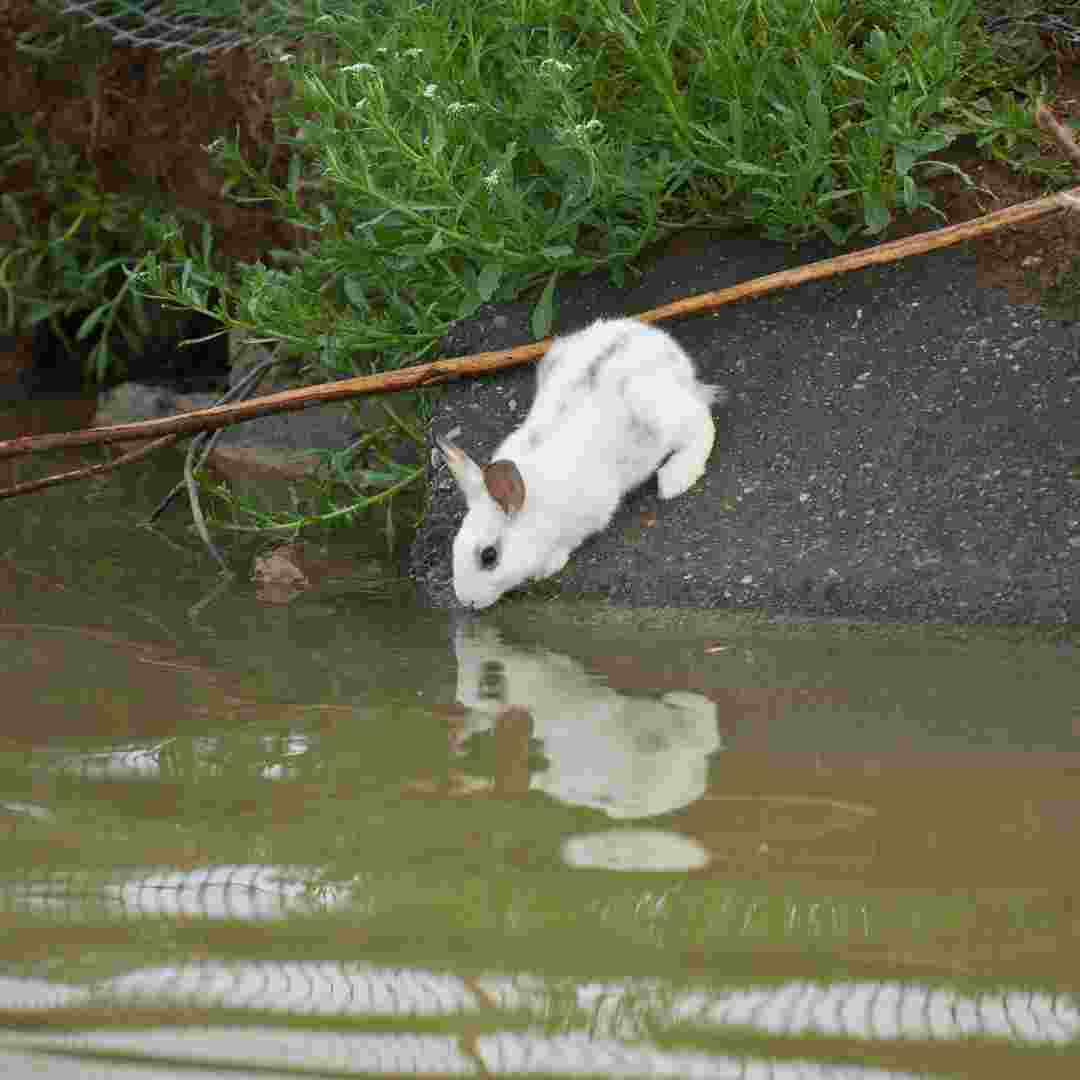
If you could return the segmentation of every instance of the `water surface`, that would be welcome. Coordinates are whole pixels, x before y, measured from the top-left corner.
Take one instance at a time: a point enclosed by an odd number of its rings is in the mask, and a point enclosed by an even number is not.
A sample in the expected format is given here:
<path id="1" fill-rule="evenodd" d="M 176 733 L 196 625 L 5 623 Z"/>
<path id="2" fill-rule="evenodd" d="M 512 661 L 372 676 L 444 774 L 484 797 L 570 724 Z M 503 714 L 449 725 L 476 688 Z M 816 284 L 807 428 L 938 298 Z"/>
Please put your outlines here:
<path id="1" fill-rule="evenodd" d="M 743 616 L 510 602 L 471 620 L 421 609 L 373 541 L 352 533 L 307 554 L 320 571 L 311 589 L 276 590 L 244 580 L 222 585 L 180 514 L 160 533 L 137 527 L 176 474 L 161 466 L 0 504 L 0 831 L 0 1067 L 56 1077 L 279 1074 L 840 1077 L 1075 1075 L 1080 1061 L 1080 912 L 1075 851 L 1080 799 L 1080 720 L 1076 645 L 1066 632 L 777 623 Z M 240 570 L 265 546 L 248 543 L 229 552 Z"/>

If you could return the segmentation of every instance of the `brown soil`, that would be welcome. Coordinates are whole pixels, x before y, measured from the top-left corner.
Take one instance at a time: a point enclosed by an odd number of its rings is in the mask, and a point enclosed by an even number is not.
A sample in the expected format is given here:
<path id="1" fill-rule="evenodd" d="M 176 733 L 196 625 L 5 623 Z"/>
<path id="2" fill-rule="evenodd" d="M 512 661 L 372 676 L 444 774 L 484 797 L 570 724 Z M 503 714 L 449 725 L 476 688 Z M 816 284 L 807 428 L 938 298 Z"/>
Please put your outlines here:
<path id="1" fill-rule="evenodd" d="M 86 60 L 76 62 L 39 62 L 17 48 L 19 34 L 53 33 L 76 26 L 74 15 L 64 18 L 44 13 L 33 0 L 15 0 L 0 13 L 0 112 L 26 118 L 43 137 L 79 150 L 92 165 L 100 188 L 111 194 L 150 188 L 169 205 L 192 212 L 213 224 L 216 249 L 228 259 L 254 260 L 273 247 L 292 249 L 300 245 L 300 233 L 278 220 L 271 209 L 237 205 L 221 192 L 224 177 L 205 148 L 216 138 L 237 133 L 246 160 L 266 163 L 275 180 L 284 182 L 290 153 L 274 129 L 273 111 L 288 92 L 288 83 L 275 66 L 240 48 L 205 58 L 200 79 L 170 78 L 162 52 L 110 43 L 104 35 L 86 29 Z M 25 190 L 33 182 L 33 167 L 28 163 L 0 178 L 0 191 Z M 46 220 L 52 208 L 42 196 L 31 211 L 38 220 Z M 0 245 L 8 237 L 0 224 Z"/>
<path id="2" fill-rule="evenodd" d="M 980 281 L 986 288 L 1002 288 L 1017 303 L 1037 303 L 1058 299 L 1058 291 L 1076 269 L 1080 254 L 1080 214 L 1056 214 L 1029 224 L 1001 229 L 985 237 L 970 242 L 976 255 Z M 931 182 L 937 206 L 946 216 L 944 221 L 923 211 L 895 227 L 889 234 L 889 239 L 945 224 L 959 223 L 1046 194 L 1045 187 L 1038 179 L 1019 175 L 1002 163 L 975 157 L 952 159 L 978 185 L 971 189 L 960 178 L 949 175 Z"/>
<path id="3" fill-rule="evenodd" d="M 1004 288 L 1015 303 L 1069 303 L 1058 291 L 1080 266 L 1080 214 L 1055 215 L 1027 225 L 1002 229 L 971 243 L 976 256 L 980 282 L 987 288 Z M 1037 177 L 1021 175 L 1006 164 L 974 154 L 940 155 L 960 168 L 975 183 L 973 188 L 956 175 L 946 174 L 930 182 L 937 208 L 943 212 L 944 219 L 924 210 L 895 226 L 888 238 L 968 220 L 1048 193 L 1045 183 Z M 1080 118 L 1080 72 L 1074 66 L 1055 70 L 1048 66 L 1047 74 L 1054 84 L 1049 101 L 1061 119 Z M 1043 138 L 1048 158 L 1061 155 L 1048 137 Z"/>

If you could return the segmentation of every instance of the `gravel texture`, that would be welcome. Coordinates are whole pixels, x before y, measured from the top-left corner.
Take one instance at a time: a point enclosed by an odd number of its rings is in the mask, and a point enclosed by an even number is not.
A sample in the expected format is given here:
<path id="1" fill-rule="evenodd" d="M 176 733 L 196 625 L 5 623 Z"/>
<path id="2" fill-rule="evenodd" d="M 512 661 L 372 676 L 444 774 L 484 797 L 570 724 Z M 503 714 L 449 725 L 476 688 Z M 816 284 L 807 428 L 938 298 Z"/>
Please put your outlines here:
<path id="1" fill-rule="evenodd" d="M 1026 623 L 1080 622 L 1077 570 L 1080 559 L 1080 482 L 1071 475 L 1080 457 L 1080 326 L 1051 319 L 1040 308 L 1011 306 L 1001 292 L 979 288 L 971 254 L 955 248 L 793 289 L 665 325 L 697 361 L 706 381 L 727 385 L 733 397 L 718 415 L 718 442 L 704 480 L 670 504 L 659 501 L 653 480 L 625 501 L 610 528 L 579 548 L 562 574 L 528 591 L 542 595 L 599 595 L 618 605 L 753 609 L 773 614 L 882 620 Z M 557 332 L 571 331 L 600 316 L 623 315 L 826 256 L 824 246 L 786 247 L 727 233 L 668 250 L 630 288 L 616 289 L 604 274 L 561 285 Z M 526 368 L 448 386 L 438 403 L 428 436 L 461 426 L 461 446 L 481 461 L 524 416 L 532 399 L 532 371 Z M 451 606 L 449 548 L 465 506 L 440 458 L 430 455 L 431 504 L 411 553 L 411 571 L 430 603 Z M 527 342 L 529 304 L 487 310 L 453 328 L 443 349 L 447 356 Z"/>

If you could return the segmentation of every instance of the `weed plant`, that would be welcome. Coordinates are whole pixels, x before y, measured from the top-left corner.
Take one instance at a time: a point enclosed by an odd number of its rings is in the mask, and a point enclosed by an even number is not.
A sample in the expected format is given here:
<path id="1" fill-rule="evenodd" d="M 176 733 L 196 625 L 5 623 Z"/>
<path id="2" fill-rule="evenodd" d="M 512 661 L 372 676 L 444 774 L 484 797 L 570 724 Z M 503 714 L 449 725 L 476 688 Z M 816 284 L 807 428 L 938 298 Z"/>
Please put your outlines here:
<path id="1" fill-rule="evenodd" d="M 314 527 L 329 529 L 351 527 L 362 514 L 380 509 L 383 513 L 383 532 L 388 550 L 393 552 L 399 526 L 395 514 L 395 497 L 404 493 L 419 482 L 424 472 L 423 465 L 404 465 L 393 457 L 393 443 L 388 444 L 388 428 L 368 431 L 340 452 L 312 451 L 310 456 L 318 459 L 309 482 L 301 487 L 293 485 L 290 508 L 267 508 L 253 495 L 238 494 L 225 481 L 209 485 L 209 493 L 219 500 L 224 510 L 214 515 L 219 526 L 229 531 L 243 533 L 258 533 L 292 539 L 303 529 Z M 423 438 L 411 428 L 405 431 L 393 427 L 398 443 L 402 436 L 419 444 Z M 342 502 L 343 492 L 349 501 Z"/>
<path id="2" fill-rule="evenodd" d="M 131 268 L 138 268 L 138 259 L 130 256 L 131 245 L 144 246 L 149 242 L 144 209 L 138 202 L 102 190 L 92 170 L 78 152 L 61 144 L 49 144 L 28 122 L 9 120 L 0 139 L 0 179 L 4 180 L 29 165 L 33 173 L 19 189 L 9 185 L 0 198 L 0 225 L 4 236 L 0 246 L 0 325 L 5 333 L 26 332 L 40 322 L 48 322 L 74 355 L 76 349 L 65 330 L 65 319 L 78 317 L 75 340 L 89 342 L 85 374 L 99 382 L 118 368 L 115 344 L 121 337 L 132 351 L 139 352 L 153 331 L 144 300 L 132 286 Z"/>
<path id="3" fill-rule="evenodd" d="M 328 377 L 399 364 L 430 352 L 448 324 L 490 301 L 504 301 L 536 289 L 533 331 L 539 336 L 551 329 L 558 277 L 604 266 L 620 281 L 642 249 L 677 227 L 748 222 L 769 236 L 794 239 L 823 231 L 837 243 L 884 232 L 896 212 L 933 206 L 924 180 L 952 165 L 935 157 L 963 132 L 977 133 L 990 148 L 1032 125 L 1028 116 L 981 106 L 990 49 L 971 0 L 919 0 L 902 6 L 877 0 L 590 0 L 575 6 L 551 0 L 501 0 L 355 3 L 321 0 L 301 7 L 320 44 L 301 54 L 278 54 L 296 89 L 281 131 L 295 154 L 287 185 L 272 186 L 224 139 L 213 145 L 235 198 L 271 203 L 313 239 L 303 256 L 232 268 L 228 279 L 207 265 L 154 265 L 142 277 L 142 287 L 198 308 L 216 285 L 223 289 L 222 316 L 316 356 Z"/>

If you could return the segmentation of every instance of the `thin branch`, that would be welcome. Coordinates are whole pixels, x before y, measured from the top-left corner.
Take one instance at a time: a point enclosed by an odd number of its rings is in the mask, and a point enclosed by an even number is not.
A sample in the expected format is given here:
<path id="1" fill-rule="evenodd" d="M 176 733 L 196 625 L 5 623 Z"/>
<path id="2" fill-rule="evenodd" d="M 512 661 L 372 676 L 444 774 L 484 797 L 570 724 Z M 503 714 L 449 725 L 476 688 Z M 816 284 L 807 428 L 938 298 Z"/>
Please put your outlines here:
<path id="1" fill-rule="evenodd" d="M 147 445 L 126 453 L 110 461 L 24 482 L 0 489 L 0 499 L 9 498 L 103 474 L 126 465 L 134 463 L 177 442 L 180 436 L 172 434 L 163 436 Z M 247 393 L 270 367 L 279 362 L 272 358 L 254 367 L 215 404 L 223 404 L 233 401 Z M 152 523 L 184 487 L 182 480 L 157 508 L 147 524 Z M 203 449 L 202 457 L 194 468 L 199 469 L 213 448 L 213 439 L 199 438 L 198 443 Z"/>
<path id="2" fill-rule="evenodd" d="M 217 405 L 226 404 L 236 400 L 246 398 L 268 370 L 280 362 L 276 357 L 273 357 L 254 366 L 216 402 Z M 202 432 L 193 439 L 191 445 L 199 454 L 199 458 L 192 471 L 196 472 L 202 468 L 213 449 L 218 437 L 221 433 L 220 429 L 214 433 Z M 178 482 L 162 500 L 144 524 L 152 525 L 169 506 L 178 494 L 183 491 L 187 483 L 186 479 Z"/>
<path id="3" fill-rule="evenodd" d="M 235 576 L 224 558 L 212 540 L 202 510 L 194 468 L 199 452 L 199 447 L 193 439 L 185 458 L 184 478 L 188 493 L 191 511 L 196 529 L 205 546 L 220 567 L 222 572 L 230 577 Z"/>
<path id="4" fill-rule="evenodd" d="M 1049 108 L 1041 104 L 1037 107 L 1035 119 L 1038 126 L 1053 137 L 1066 157 L 1080 170 L 1080 149 L 1075 142 L 1072 132 L 1056 118 Z"/>
<path id="5" fill-rule="evenodd" d="M 219 429 L 212 432 L 201 432 L 192 439 L 185 456 L 184 478 L 159 505 L 149 520 L 149 525 L 167 508 L 173 497 L 182 487 L 186 487 L 190 506 L 196 530 L 210 554 L 218 564 L 224 574 L 230 577 L 235 576 L 218 548 L 213 542 L 202 510 L 198 482 L 196 475 L 212 451 L 218 439 L 223 432 Z M 220 400 L 219 404 L 245 398 L 253 391 L 266 373 L 279 362 L 275 356 L 252 367 Z"/>
<path id="6" fill-rule="evenodd" d="M 212 430 L 275 413 L 300 410 L 316 405 L 368 395 L 398 392 L 516 366 L 544 355 L 551 343 L 551 338 L 511 349 L 491 351 L 276 393 L 236 404 L 224 405 L 159 419 L 72 432 L 22 437 L 0 442 L 0 459 L 69 446 L 107 444 L 135 439 Z M 1062 192 L 1010 206 L 972 220 L 760 277 L 743 283 L 674 302 L 636 316 L 649 323 L 711 310 L 732 302 L 875 265 L 885 264 L 951 246 L 1003 228 L 1035 221 L 1076 207 L 1080 200 L 1080 186 Z"/>
<path id="7" fill-rule="evenodd" d="M 750 281 L 668 304 L 637 316 L 641 321 L 652 322 L 711 310 L 737 300 L 749 298 L 875 265 L 886 264 L 954 245 L 1001 229 L 1031 222 L 1064 211 L 1075 210 L 1080 196 L 1080 186 L 1065 191 L 1020 203 L 955 225 L 909 236 L 858 251 L 757 278 Z M 0 458 L 5 454 L 4 444 L 0 443 Z"/>
<path id="8" fill-rule="evenodd" d="M 140 460 L 159 450 L 178 442 L 180 435 L 170 434 L 157 439 L 147 445 L 127 452 L 107 462 L 85 467 L 16 484 L 0 490 L 0 500 L 29 493 L 50 487 L 105 473 Z"/>

